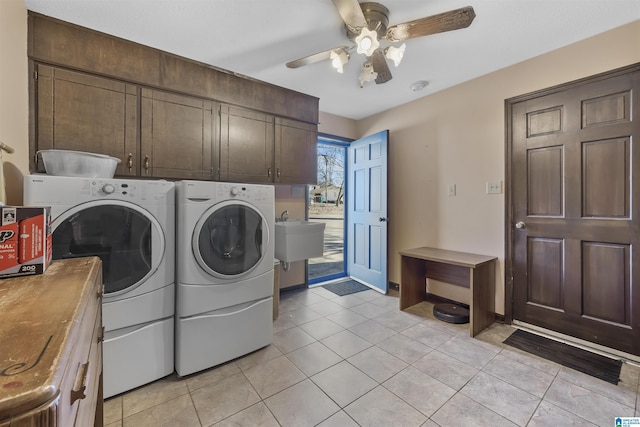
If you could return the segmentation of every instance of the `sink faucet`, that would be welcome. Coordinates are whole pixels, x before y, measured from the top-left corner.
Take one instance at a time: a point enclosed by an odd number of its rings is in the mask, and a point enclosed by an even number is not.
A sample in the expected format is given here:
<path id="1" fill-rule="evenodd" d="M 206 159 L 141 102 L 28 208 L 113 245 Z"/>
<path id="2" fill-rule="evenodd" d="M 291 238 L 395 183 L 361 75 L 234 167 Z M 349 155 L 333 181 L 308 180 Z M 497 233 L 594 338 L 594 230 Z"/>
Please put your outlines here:
<path id="1" fill-rule="evenodd" d="M 279 220 L 281 222 L 287 221 L 288 219 L 288 210 L 284 210 L 281 214 Z"/>

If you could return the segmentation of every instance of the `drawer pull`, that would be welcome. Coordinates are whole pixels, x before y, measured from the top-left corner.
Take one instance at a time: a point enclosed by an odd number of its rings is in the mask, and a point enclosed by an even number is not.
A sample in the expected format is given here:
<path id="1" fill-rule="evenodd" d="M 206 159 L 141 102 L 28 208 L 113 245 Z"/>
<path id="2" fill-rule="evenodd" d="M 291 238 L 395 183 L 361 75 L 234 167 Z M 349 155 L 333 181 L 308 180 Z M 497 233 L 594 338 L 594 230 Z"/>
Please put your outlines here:
<path id="1" fill-rule="evenodd" d="M 81 365 L 77 373 L 81 375 L 78 382 L 78 376 L 76 383 L 77 388 L 72 389 L 70 393 L 70 405 L 73 405 L 76 400 L 80 400 L 86 398 L 86 385 L 88 376 L 89 368 L 89 362 Z"/>

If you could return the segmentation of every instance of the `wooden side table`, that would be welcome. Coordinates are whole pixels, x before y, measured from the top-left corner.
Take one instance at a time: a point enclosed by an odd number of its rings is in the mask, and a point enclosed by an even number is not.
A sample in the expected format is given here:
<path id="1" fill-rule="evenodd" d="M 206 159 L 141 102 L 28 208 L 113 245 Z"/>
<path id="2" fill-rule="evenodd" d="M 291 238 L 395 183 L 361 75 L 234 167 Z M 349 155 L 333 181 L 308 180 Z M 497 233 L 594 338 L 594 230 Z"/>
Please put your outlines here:
<path id="1" fill-rule="evenodd" d="M 437 280 L 459 286 L 469 288 L 471 293 L 470 304 L 470 336 L 473 337 L 493 323 L 495 319 L 495 265 L 496 257 L 425 247 L 400 251 L 401 261 L 400 307 L 401 311 L 424 300 L 427 296 L 426 287 L 426 278 Z"/>

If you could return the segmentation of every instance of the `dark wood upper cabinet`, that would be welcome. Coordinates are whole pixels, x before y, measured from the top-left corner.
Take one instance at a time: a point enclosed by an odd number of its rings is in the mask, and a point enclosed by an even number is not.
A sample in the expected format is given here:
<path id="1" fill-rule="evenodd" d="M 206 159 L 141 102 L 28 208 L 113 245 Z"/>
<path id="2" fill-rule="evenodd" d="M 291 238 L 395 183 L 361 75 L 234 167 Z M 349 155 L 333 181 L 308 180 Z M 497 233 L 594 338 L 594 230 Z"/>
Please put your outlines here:
<path id="1" fill-rule="evenodd" d="M 291 120 L 236 107 L 220 105 L 220 114 L 219 179 L 225 181 L 266 183 L 311 184 L 317 181 L 317 125 Z"/>
<path id="2" fill-rule="evenodd" d="M 275 183 L 300 183 L 313 184 L 317 182 L 317 126 L 301 122 L 280 118 L 276 118 L 275 123 Z"/>
<path id="3" fill-rule="evenodd" d="M 137 91 L 135 86 L 118 81 L 38 64 L 35 68 L 34 78 L 36 91 L 34 128 L 31 133 L 35 135 L 35 150 L 58 149 L 86 151 L 109 155 L 122 160 L 115 173 L 119 175 L 136 175 L 135 167 L 130 170 L 127 165 L 128 156 L 137 157 Z M 38 161 L 35 170 L 44 171 L 42 163 Z"/>
<path id="4" fill-rule="evenodd" d="M 28 16 L 28 58 L 39 62 L 56 65 L 146 86 L 236 105 L 313 124 L 318 122 L 318 98 L 280 87 L 213 66 L 205 64 L 103 33 L 29 11 Z"/>
<path id="5" fill-rule="evenodd" d="M 213 105 L 211 101 L 149 89 L 141 89 L 141 127 L 140 174 L 145 177 L 209 180 L 213 178 L 212 162 L 213 130 Z"/>
<path id="6" fill-rule="evenodd" d="M 220 105 L 220 113 L 219 180 L 226 181 L 264 183 L 273 182 L 273 159 L 274 131 L 273 116 L 241 108 L 224 105 Z"/>
<path id="7" fill-rule="evenodd" d="M 30 87 L 30 153 L 51 148 L 98 152 L 122 159 L 115 175 L 178 179 L 220 180 L 244 182 L 305 184 L 316 182 L 316 145 L 318 115 L 318 98 L 296 92 L 69 23 L 29 12 L 28 54 L 30 70 L 37 76 Z M 33 155 L 30 170 L 42 172 Z"/>

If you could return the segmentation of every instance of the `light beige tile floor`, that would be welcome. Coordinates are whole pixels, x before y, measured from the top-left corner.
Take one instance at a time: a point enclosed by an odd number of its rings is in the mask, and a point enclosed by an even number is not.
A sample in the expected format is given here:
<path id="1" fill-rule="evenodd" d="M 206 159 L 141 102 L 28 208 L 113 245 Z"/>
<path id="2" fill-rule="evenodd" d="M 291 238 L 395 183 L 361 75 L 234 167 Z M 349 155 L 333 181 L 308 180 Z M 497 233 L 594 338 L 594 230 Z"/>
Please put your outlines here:
<path id="1" fill-rule="evenodd" d="M 469 338 L 466 325 L 453 325 L 433 319 L 431 303 L 421 303 L 404 312 L 398 310 L 398 298 L 368 291 L 340 297 L 322 288 L 282 294 L 280 305 L 280 317 L 275 321 L 273 345 L 214 368 L 183 378 L 173 375 L 105 401 L 104 422 L 108 427 L 209 426 L 426 426 L 613 426 L 616 416 L 640 417 L 640 368 L 627 364 L 623 365 L 621 382 L 616 386 L 501 344 L 515 329 L 497 323 L 473 339 Z"/>

